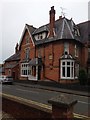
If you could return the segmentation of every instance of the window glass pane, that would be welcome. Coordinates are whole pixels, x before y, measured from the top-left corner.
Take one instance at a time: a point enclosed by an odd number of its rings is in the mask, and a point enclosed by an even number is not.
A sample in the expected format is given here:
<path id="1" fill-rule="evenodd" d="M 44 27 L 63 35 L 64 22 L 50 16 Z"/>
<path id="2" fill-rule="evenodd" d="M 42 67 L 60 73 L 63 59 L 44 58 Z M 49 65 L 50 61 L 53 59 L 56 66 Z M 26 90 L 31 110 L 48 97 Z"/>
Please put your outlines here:
<path id="1" fill-rule="evenodd" d="M 65 62 L 62 62 L 62 65 L 65 65 Z"/>
<path id="2" fill-rule="evenodd" d="M 23 72 L 23 75 L 25 75 L 25 69 Z"/>
<path id="3" fill-rule="evenodd" d="M 70 62 L 67 62 L 67 65 L 70 65 Z"/>
<path id="4" fill-rule="evenodd" d="M 73 73 L 73 69 L 75 68 L 71 67 L 71 77 L 74 77 Z"/>
<path id="5" fill-rule="evenodd" d="M 67 77 L 70 77 L 70 67 L 67 67 Z"/>
<path id="6" fill-rule="evenodd" d="M 27 76 L 27 69 L 26 71 L 25 69 L 26 73 L 25 73 Z"/>
<path id="7" fill-rule="evenodd" d="M 74 65 L 73 61 L 72 63 L 72 67 Z"/>
<path id="8" fill-rule="evenodd" d="M 65 67 L 62 67 L 62 76 L 65 77 Z"/>

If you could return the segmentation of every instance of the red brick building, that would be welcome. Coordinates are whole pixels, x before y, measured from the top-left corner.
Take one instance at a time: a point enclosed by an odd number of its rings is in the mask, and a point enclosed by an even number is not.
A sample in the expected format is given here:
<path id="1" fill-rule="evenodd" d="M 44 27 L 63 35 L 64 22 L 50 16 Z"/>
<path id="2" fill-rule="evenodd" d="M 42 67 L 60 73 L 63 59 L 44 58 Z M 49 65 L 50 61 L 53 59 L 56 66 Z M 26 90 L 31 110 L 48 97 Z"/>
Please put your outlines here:
<path id="1" fill-rule="evenodd" d="M 23 32 L 21 38 L 19 46 L 19 55 L 20 53 L 19 65 L 18 67 L 20 71 L 17 73 L 21 73 L 19 75 L 19 79 L 23 80 L 24 79 L 33 80 L 31 79 L 38 80 L 43 80 L 47 79 L 63 83 L 70 82 L 76 82 L 78 79 L 79 70 L 80 68 L 84 68 L 87 72 L 89 76 L 90 72 L 90 31 L 89 27 L 90 25 L 90 21 L 89 21 L 76 25 L 72 19 L 70 19 L 70 20 L 64 17 L 60 16 L 58 20 L 55 20 L 55 14 L 54 5 L 49 12 L 50 17 L 50 21 L 49 23 L 38 28 L 36 28 L 30 25 L 26 24 Z"/>
<path id="2" fill-rule="evenodd" d="M 19 77 L 20 73 L 20 69 L 19 71 L 20 67 L 19 68 L 20 55 L 20 51 L 17 49 L 19 48 L 18 43 L 15 48 L 15 54 L 14 54 L 7 59 L 5 61 L 4 65 L 5 71 L 5 75 L 8 76 L 14 76 L 12 77 L 16 80 L 19 79 L 20 75 Z"/>

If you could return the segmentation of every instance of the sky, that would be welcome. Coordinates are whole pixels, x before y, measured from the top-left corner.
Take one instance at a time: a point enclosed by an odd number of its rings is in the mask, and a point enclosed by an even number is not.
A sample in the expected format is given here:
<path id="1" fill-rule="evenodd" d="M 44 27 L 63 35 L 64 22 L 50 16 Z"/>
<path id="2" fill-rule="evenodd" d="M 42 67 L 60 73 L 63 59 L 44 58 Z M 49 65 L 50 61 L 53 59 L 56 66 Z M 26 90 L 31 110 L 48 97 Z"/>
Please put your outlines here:
<path id="1" fill-rule="evenodd" d="M 15 47 L 16 43 L 19 43 L 21 38 L 22 33 L 24 29 L 26 23 L 32 25 L 37 28 L 45 24 L 49 23 L 49 11 L 53 5 L 56 11 L 55 19 L 58 19 L 62 12 L 62 7 L 63 9 L 63 13 L 65 13 L 65 17 L 69 19 L 71 19 L 72 18 L 76 24 L 87 21 L 90 18 L 88 10 L 89 7 L 90 9 L 90 5 L 88 8 L 88 2 L 90 3 L 89 0 L 0 0 L 0 63 L 12 55 L 15 51 Z"/>

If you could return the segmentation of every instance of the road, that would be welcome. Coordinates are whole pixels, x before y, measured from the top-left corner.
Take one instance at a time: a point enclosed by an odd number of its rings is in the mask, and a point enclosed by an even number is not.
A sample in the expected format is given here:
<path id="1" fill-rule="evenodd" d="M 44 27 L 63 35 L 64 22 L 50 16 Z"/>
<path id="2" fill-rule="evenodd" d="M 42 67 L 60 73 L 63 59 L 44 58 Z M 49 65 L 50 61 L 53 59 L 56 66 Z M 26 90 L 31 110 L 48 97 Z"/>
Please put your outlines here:
<path id="1" fill-rule="evenodd" d="M 54 97 L 58 96 L 62 94 L 61 92 L 51 91 L 42 89 L 34 88 L 26 87 L 14 84 L 15 85 L 3 85 L 2 87 L 2 91 L 3 93 L 12 95 L 26 99 L 38 102 L 38 103 L 42 103 L 45 104 L 50 105 L 48 102 L 48 100 Z M 76 100 L 78 100 L 78 102 L 75 106 L 74 111 L 74 113 L 87 116 L 90 114 L 89 111 L 90 106 L 89 99 L 89 98 L 85 96 L 73 95 L 73 98 Z M 70 93 L 69 95 L 71 95 Z"/>

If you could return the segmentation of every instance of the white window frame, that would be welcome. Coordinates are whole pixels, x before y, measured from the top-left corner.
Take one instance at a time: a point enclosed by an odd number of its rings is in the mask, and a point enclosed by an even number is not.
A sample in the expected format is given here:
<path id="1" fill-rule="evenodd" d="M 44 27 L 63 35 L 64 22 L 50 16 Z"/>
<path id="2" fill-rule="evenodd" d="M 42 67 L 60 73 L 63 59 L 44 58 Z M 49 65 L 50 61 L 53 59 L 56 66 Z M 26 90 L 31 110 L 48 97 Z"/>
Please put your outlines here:
<path id="1" fill-rule="evenodd" d="M 22 63 L 21 66 L 21 76 L 24 77 L 29 77 L 27 76 L 32 74 L 32 67 L 30 66 L 28 66 L 28 63 Z M 23 72 L 25 69 L 27 72 L 26 71 L 27 75 L 24 75 Z M 27 64 L 27 67 L 24 66 L 26 66 Z M 30 74 L 29 75 L 29 73 L 30 73 Z"/>
<path id="2" fill-rule="evenodd" d="M 61 60 L 61 74 L 60 72 L 61 76 L 61 79 L 74 79 L 74 60 Z M 67 77 L 67 67 L 70 67 L 70 77 Z M 65 67 L 65 78 L 63 75 L 63 69 L 62 71 L 63 67 Z M 67 65 L 67 62 L 70 62 L 70 65 Z M 63 62 L 65 62 L 65 65 L 63 65 Z M 72 64 L 73 62 L 73 66 Z M 72 70 L 73 68 L 73 72 Z"/>

